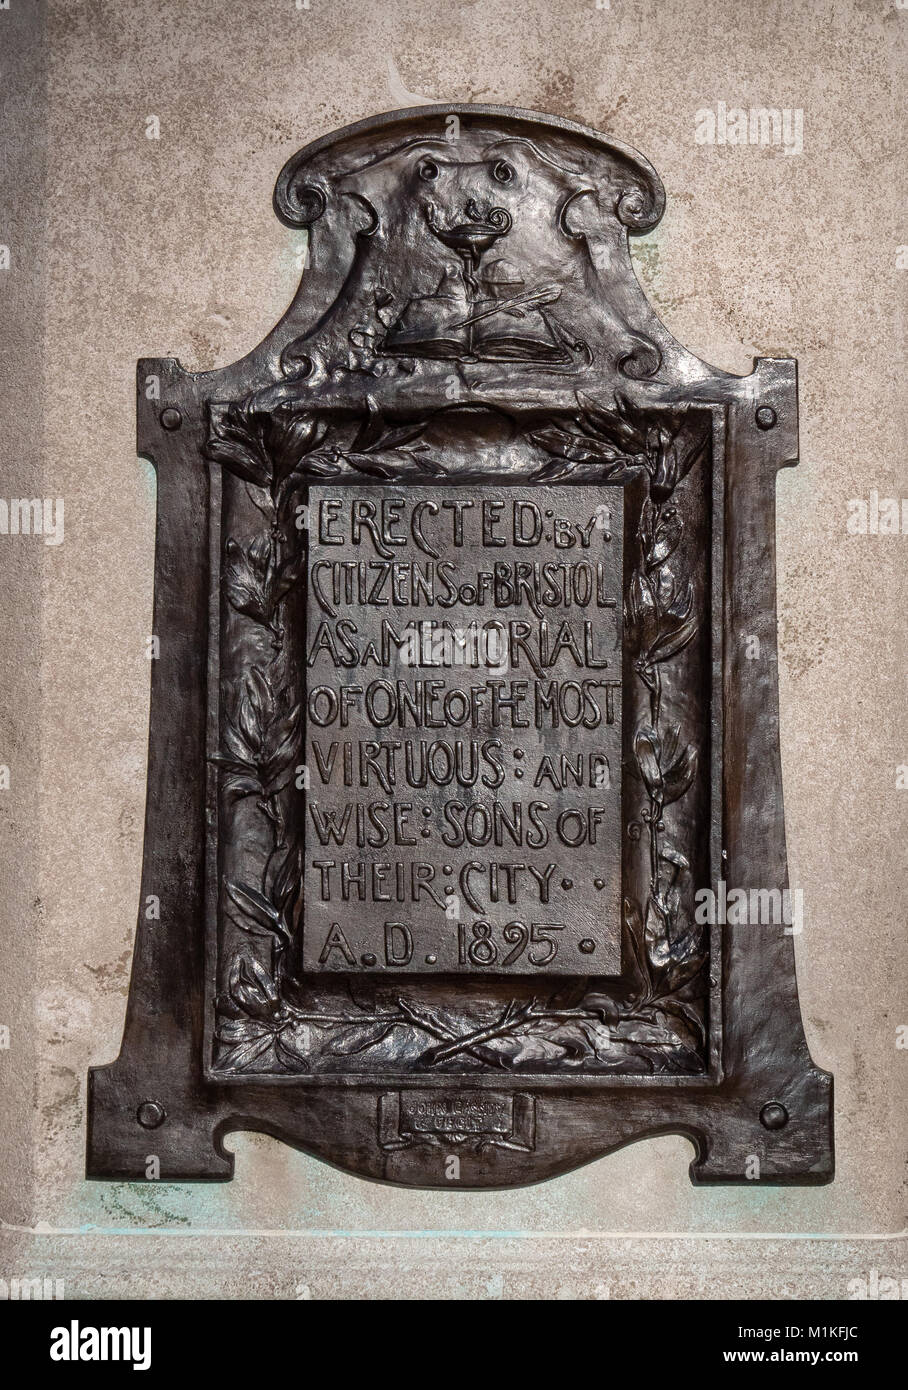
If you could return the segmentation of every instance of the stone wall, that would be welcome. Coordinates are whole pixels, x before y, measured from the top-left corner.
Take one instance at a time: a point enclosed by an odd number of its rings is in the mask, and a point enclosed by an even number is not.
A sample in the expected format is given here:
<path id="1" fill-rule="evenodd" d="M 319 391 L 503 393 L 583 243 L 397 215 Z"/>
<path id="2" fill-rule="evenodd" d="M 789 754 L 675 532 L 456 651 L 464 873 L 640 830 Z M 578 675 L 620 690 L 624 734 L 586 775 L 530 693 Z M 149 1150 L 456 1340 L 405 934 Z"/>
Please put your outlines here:
<path id="1" fill-rule="evenodd" d="M 6 1116 L 0 1137 L 0 1277 L 62 1276 L 70 1296 L 241 1297 L 843 1297 L 852 1278 L 906 1274 L 904 1229 L 904 1055 L 905 808 L 896 766 L 908 762 L 905 613 L 908 537 L 847 533 L 848 500 L 906 493 L 903 304 L 908 279 L 901 133 L 908 12 L 885 0 L 757 0 L 753 3 L 565 0 L 310 0 L 106 2 L 12 3 L 0 13 L 0 60 L 5 70 L 0 232 L 11 266 L 0 274 L 5 340 L 0 495 L 64 498 L 65 541 L 1 536 L 0 762 L 11 767 L 11 789 L 0 792 L 4 950 L 0 1019 L 12 1032 L 0 1059 Z M 134 359 L 171 354 L 192 370 L 230 362 L 258 343 L 292 297 L 305 247 L 271 212 L 273 179 L 294 148 L 354 119 L 428 99 L 508 103 L 574 118 L 628 141 L 656 165 L 669 195 L 664 221 L 633 248 L 641 281 L 670 330 L 703 359 L 745 374 L 757 354 L 800 359 L 801 465 L 780 475 L 778 520 L 783 764 L 792 884 L 803 889 L 805 924 L 796 946 L 805 1025 L 815 1061 L 836 1074 L 838 1176 L 828 1188 L 690 1187 L 690 1144 L 679 1136 L 647 1141 L 538 1188 L 491 1194 L 401 1191 L 351 1178 L 262 1136 L 233 1135 L 237 1175 L 230 1185 L 100 1184 L 83 1180 L 86 1069 L 117 1054 L 128 985 L 142 849 L 154 535 L 154 475 L 134 451 Z M 789 148 L 702 140 L 732 107 L 789 109 Z"/>

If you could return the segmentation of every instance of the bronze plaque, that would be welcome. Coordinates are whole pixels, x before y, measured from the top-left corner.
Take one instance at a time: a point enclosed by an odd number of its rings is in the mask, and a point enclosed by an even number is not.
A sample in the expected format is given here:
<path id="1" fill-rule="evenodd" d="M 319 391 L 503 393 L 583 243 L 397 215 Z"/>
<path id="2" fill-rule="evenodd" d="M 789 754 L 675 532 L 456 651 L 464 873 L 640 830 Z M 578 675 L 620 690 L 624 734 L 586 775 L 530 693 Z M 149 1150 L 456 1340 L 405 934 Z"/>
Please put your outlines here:
<path id="1" fill-rule="evenodd" d="M 332 488 L 310 488 L 306 652 L 306 806 L 303 959 L 306 970 L 390 970 L 429 974 L 617 974 L 620 968 L 622 491 L 592 487 L 525 488 Z"/>
<path id="2" fill-rule="evenodd" d="M 141 901 L 160 903 L 159 918 L 140 913 L 122 1056 L 90 1073 L 88 1167 L 91 1177 L 141 1179 L 151 1144 L 164 1179 L 230 1177 L 225 1133 L 258 1128 L 362 1175 L 409 1185 L 487 1187 L 536 1182 L 651 1134 L 682 1133 L 693 1142 L 692 1180 L 710 1182 L 762 1182 L 823 1182 L 832 1176 L 832 1080 L 808 1055 L 798 1008 L 791 930 L 783 918 L 726 920 L 726 902 L 783 903 L 788 886 L 778 738 L 774 506 L 776 472 L 797 460 L 797 364 L 765 357 L 738 378 L 697 359 L 661 324 L 635 278 L 627 238 L 653 229 L 665 205 L 659 175 L 622 142 L 566 120 L 507 108 L 462 105 L 389 113 L 321 138 L 292 156 L 276 180 L 275 209 L 285 225 L 309 234 L 310 263 L 288 312 L 260 345 L 235 365 L 192 375 L 171 358 L 138 363 L 139 450 L 156 465 L 158 510 L 147 818 Z"/>

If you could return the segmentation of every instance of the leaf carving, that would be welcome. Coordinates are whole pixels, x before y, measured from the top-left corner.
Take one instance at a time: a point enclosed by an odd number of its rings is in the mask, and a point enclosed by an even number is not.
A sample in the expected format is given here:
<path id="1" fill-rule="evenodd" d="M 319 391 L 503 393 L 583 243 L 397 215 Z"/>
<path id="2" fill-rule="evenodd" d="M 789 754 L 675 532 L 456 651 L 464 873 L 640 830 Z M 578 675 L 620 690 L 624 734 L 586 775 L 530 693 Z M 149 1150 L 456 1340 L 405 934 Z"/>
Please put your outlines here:
<path id="1" fill-rule="evenodd" d="M 280 910 L 256 889 L 248 885 L 225 880 L 224 886 L 227 896 L 238 910 L 240 915 L 238 923 L 243 929 L 258 935 L 272 934 L 277 937 L 281 945 L 285 947 L 290 944 L 290 936 Z"/>
<path id="2" fill-rule="evenodd" d="M 367 1022 L 347 1027 L 335 1033 L 326 1044 L 323 1050 L 326 1055 L 335 1056 L 354 1055 L 364 1051 L 378 1044 L 386 1038 L 397 1024 L 396 1019 L 389 1022 L 381 1021 Z"/>
<path id="3" fill-rule="evenodd" d="M 634 742 L 635 753 L 641 774 L 648 790 L 652 794 L 656 792 L 661 794 L 663 783 L 662 771 L 660 766 L 661 744 L 655 730 L 648 726 L 641 726 L 636 730 Z"/>
<path id="4" fill-rule="evenodd" d="M 391 479 L 395 476 L 395 471 L 387 462 L 381 462 L 365 453 L 351 452 L 345 455 L 346 460 L 356 471 L 386 480 Z"/>
<path id="5" fill-rule="evenodd" d="M 221 464 L 237 476 L 260 487 L 269 487 L 272 475 L 271 463 L 265 452 L 261 433 L 247 416 L 242 406 L 212 401 L 209 406 L 209 432 L 204 451 L 207 457 Z"/>
<path id="6" fill-rule="evenodd" d="M 677 627 L 670 629 L 658 637 L 647 654 L 648 660 L 652 662 L 664 662 L 676 655 L 690 642 L 697 632 L 698 626 L 696 620 L 691 619 Z"/>
<path id="7" fill-rule="evenodd" d="M 673 554 L 679 543 L 682 532 L 682 522 L 677 510 L 672 508 L 669 513 L 662 516 L 653 534 L 652 543 L 647 556 L 647 567 L 652 569 L 662 564 Z"/>
<path id="8" fill-rule="evenodd" d="M 669 804 L 680 799 L 689 788 L 696 774 L 698 759 L 697 749 L 692 745 L 687 746 L 664 774 L 664 803 Z"/>
<path id="9" fill-rule="evenodd" d="M 276 488 L 293 474 L 307 454 L 314 452 L 322 441 L 327 429 L 327 422 L 310 412 L 300 411 L 291 403 L 283 402 L 270 409 L 257 407 L 254 396 L 239 403 L 211 402 L 209 406 L 209 432 L 204 448 L 205 456 L 218 462 L 242 479 L 264 488 Z"/>
<path id="10" fill-rule="evenodd" d="M 264 1031 L 257 1036 L 230 1049 L 219 1056 L 217 1065 L 222 1069 L 234 1071 L 242 1071 L 248 1069 L 252 1063 L 263 1059 L 272 1046 L 273 1036 L 270 1031 Z"/>

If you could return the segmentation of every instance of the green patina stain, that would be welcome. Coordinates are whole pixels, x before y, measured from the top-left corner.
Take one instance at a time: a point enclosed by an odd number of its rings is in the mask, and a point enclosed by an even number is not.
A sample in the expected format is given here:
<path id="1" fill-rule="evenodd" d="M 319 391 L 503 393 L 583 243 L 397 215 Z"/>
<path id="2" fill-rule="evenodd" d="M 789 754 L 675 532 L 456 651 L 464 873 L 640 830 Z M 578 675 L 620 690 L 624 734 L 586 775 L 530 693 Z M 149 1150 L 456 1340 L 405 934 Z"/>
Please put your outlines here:
<path id="1" fill-rule="evenodd" d="M 306 267 L 308 243 L 308 231 L 303 230 L 289 232 L 288 243 L 280 254 L 279 265 L 282 275 L 286 277 L 288 285 L 288 299 L 292 298 L 295 293 L 301 277 Z"/>
<path id="2" fill-rule="evenodd" d="M 156 471 L 152 463 L 142 456 L 137 456 L 137 465 L 144 492 L 147 500 L 151 506 L 152 512 L 156 510 L 157 488 Z"/>
<path id="3" fill-rule="evenodd" d="M 657 297 L 656 285 L 660 270 L 660 248 L 655 237 L 651 235 L 641 238 L 632 238 L 629 242 L 632 262 L 636 273 L 645 288 Z"/>

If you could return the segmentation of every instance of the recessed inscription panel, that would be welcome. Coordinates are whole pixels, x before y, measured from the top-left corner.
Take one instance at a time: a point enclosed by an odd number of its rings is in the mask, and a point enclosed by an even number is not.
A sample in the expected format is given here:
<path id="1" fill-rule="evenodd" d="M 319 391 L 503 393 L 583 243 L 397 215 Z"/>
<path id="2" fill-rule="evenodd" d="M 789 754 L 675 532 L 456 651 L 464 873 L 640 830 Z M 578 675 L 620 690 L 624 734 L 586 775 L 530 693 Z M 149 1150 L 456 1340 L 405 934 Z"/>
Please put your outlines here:
<path id="1" fill-rule="evenodd" d="M 623 490 L 619 487 L 315 488 L 310 489 L 306 651 L 306 770 L 304 968 L 309 971 L 499 974 L 616 974 L 620 967 L 621 831 L 621 691 Z"/>

